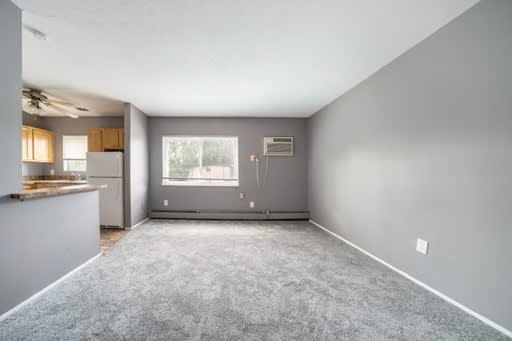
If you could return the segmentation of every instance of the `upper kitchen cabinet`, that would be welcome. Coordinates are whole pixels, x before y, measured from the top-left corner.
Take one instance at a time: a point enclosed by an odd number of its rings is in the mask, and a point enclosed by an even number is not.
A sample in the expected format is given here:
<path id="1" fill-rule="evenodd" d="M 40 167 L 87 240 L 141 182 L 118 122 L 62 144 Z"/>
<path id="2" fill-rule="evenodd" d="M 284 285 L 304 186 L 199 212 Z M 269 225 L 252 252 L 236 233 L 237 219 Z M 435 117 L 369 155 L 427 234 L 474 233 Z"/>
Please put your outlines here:
<path id="1" fill-rule="evenodd" d="M 120 149 L 123 149 L 124 151 L 124 128 L 118 128 L 118 142 Z"/>
<path id="2" fill-rule="evenodd" d="M 21 130 L 22 144 L 22 160 L 29 162 L 39 162 L 52 163 L 54 159 L 53 133 L 50 131 L 32 127 L 23 125 Z"/>
<path id="3" fill-rule="evenodd" d="M 52 132 L 40 129 L 33 129 L 32 133 L 33 135 L 33 155 L 34 161 L 43 162 L 53 162 L 53 134 Z"/>
<path id="4" fill-rule="evenodd" d="M 112 150 L 124 150 L 124 128 L 93 128 L 88 130 L 88 152 L 100 152 Z"/>
<path id="5" fill-rule="evenodd" d="M 100 128 L 96 128 L 92 129 L 88 129 L 88 151 L 91 152 L 102 152 L 103 150 L 103 142 L 102 135 L 103 137 L 102 129 Z"/>
<path id="6" fill-rule="evenodd" d="M 22 161 L 33 161 L 33 147 L 32 130 L 30 127 L 26 126 L 22 126 L 21 134 L 22 142 Z"/>
<path id="7" fill-rule="evenodd" d="M 119 136 L 118 129 L 103 129 L 103 149 L 118 149 L 120 148 L 119 143 Z"/>

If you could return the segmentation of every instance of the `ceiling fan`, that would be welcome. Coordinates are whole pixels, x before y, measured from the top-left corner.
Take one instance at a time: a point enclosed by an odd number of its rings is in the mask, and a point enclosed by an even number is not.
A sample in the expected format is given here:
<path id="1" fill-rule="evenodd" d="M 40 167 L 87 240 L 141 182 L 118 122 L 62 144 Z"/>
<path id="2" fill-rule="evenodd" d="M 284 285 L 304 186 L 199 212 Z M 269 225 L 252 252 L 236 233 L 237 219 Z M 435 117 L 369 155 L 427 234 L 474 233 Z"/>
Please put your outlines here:
<path id="1" fill-rule="evenodd" d="M 23 110 L 31 114 L 40 116 L 44 116 L 48 115 L 47 109 L 50 109 L 50 111 L 55 111 L 59 113 L 64 114 L 72 118 L 79 118 L 79 116 L 61 107 L 70 107 L 75 110 L 82 111 L 88 111 L 88 109 L 80 107 L 77 107 L 71 103 L 66 101 L 50 98 L 46 95 L 40 90 L 32 88 L 23 89 L 22 94 Z"/>

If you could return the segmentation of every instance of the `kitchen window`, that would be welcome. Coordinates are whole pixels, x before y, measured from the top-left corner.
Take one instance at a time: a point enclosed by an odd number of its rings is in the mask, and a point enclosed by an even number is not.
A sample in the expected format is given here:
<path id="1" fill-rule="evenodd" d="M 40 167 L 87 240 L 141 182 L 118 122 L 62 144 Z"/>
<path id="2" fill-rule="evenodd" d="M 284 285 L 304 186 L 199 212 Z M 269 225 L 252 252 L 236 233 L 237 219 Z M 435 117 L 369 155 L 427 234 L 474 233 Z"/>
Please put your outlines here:
<path id="1" fill-rule="evenodd" d="M 179 186 L 228 186 L 235 187 L 239 185 L 238 172 L 238 137 L 186 136 L 163 136 L 163 168 L 162 185 Z"/>
<path id="2" fill-rule="evenodd" d="M 71 172 L 86 172 L 86 155 L 88 147 L 87 136 L 63 136 L 63 170 Z"/>

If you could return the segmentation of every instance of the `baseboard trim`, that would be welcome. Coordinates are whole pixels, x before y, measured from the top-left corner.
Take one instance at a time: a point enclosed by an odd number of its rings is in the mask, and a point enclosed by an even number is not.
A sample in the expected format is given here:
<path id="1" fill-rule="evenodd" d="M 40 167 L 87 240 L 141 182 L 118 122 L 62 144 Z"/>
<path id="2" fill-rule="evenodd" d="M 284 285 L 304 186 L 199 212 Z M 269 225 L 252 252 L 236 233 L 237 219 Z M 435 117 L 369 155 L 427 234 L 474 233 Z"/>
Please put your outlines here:
<path id="1" fill-rule="evenodd" d="M 76 272 L 83 268 L 103 254 L 101 252 L 80 265 L 58 279 L 34 294 L 25 300 L 15 306 L 0 316 L 0 322 L 2 321 L 12 314 L 16 312 L 26 305 L 30 303 L 48 291 L 53 288 Z"/>
<path id="2" fill-rule="evenodd" d="M 144 219 L 138 223 L 130 227 L 125 228 L 129 230 L 133 230 L 135 229 L 146 222 L 151 218 L 149 217 L 148 217 Z"/>
<path id="3" fill-rule="evenodd" d="M 395 267 L 346 239 L 333 232 L 311 219 L 310 218 L 309 222 L 347 244 L 394 271 L 416 284 L 431 292 L 451 304 L 457 307 L 507 336 L 512 338 L 512 331 L 511 331 L 469 308 L 453 299 L 403 271 Z"/>
<path id="4" fill-rule="evenodd" d="M 152 210 L 150 214 L 150 218 L 161 219 L 177 219 L 220 220 L 309 220 L 309 212 L 276 211 L 223 211 L 207 210 L 185 211 L 157 210 Z"/>

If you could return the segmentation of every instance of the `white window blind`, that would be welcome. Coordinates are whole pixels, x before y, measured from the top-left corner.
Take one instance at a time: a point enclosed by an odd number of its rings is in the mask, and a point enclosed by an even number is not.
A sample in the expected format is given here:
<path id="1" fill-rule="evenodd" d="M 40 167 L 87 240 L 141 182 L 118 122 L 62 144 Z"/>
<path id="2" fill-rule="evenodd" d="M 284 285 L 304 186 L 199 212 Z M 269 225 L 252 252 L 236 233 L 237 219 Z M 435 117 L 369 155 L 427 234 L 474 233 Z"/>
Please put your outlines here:
<path id="1" fill-rule="evenodd" d="M 63 165 L 64 171 L 82 172 L 86 172 L 86 155 L 88 146 L 87 145 L 87 136 L 63 136 Z"/>
<path id="2" fill-rule="evenodd" d="M 238 137 L 181 136 L 163 136 L 163 170 L 162 185 L 189 186 L 238 186 Z"/>

